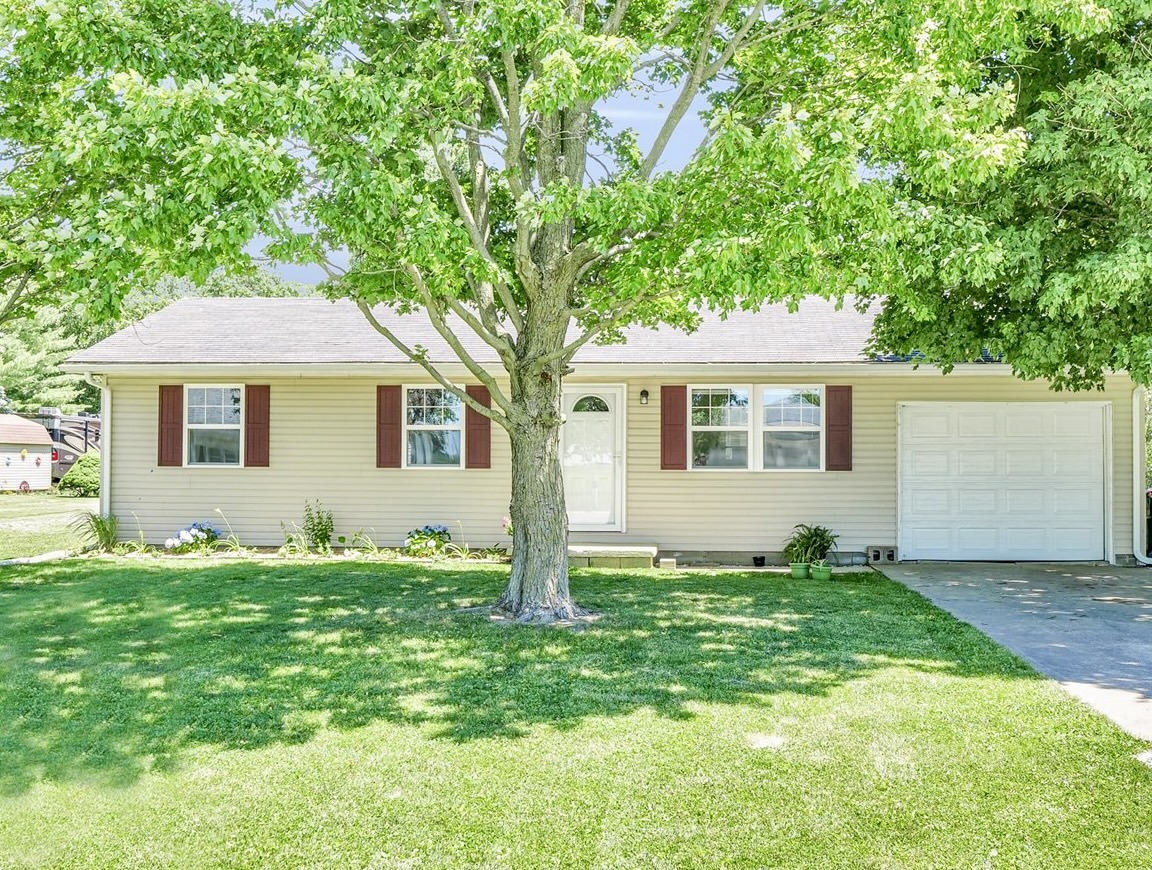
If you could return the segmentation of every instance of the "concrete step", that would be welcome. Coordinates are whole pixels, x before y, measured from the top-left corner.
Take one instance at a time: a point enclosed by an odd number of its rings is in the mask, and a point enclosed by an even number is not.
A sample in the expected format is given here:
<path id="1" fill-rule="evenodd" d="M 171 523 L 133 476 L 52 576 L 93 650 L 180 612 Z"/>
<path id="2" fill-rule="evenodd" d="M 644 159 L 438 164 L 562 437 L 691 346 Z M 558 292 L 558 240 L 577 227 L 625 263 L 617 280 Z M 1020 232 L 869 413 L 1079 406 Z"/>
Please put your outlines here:
<path id="1" fill-rule="evenodd" d="M 589 544 L 570 544 L 568 550 L 570 567 L 623 568 L 652 568 L 658 549 L 656 545 L 611 545 Z"/>

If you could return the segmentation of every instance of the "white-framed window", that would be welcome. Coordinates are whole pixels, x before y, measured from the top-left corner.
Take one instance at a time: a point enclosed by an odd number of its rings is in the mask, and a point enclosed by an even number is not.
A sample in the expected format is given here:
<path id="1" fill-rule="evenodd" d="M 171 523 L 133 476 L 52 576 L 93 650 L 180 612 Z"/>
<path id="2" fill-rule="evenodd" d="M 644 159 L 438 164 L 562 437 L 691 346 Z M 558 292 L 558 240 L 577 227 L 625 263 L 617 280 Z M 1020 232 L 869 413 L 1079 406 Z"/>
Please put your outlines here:
<path id="1" fill-rule="evenodd" d="M 463 468 L 463 427 L 464 415 L 463 404 L 458 396 L 440 387 L 404 387 L 404 450 L 405 468 Z"/>
<path id="2" fill-rule="evenodd" d="M 766 386 L 761 389 L 761 467 L 765 470 L 820 470 L 823 466 L 823 391 L 821 387 Z"/>
<path id="3" fill-rule="evenodd" d="M 691 439 L 689 439 L 690 467 L 696 469 L 749 469 L 750 457 L 751 391 L 749 387 L 706 387 L 693 387 L 689 390 Z"/>
<path id="4" fill-rule="evenodd" d="M 824 446 L 823 387 L 819 385 L 704 385 L 689 387 L 689 468 L 696 470 L 819 471 L 824 469 Z"/>
<path id="5" fill-rule="evenodd" d="M 243 458 L 243 385 L 186 385 L 184 394 L 185 446 L 185 466 L 241 466 Z"/>

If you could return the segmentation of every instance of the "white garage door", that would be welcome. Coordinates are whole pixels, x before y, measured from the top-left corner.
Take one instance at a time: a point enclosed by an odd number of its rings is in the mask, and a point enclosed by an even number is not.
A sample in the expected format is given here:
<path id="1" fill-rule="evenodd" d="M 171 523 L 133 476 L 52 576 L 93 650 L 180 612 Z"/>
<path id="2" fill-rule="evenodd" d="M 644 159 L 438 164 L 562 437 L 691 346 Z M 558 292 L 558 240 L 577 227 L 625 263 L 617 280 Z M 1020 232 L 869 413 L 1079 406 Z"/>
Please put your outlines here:
<path id="1" fill-rule="evenodd" d="M 901 559 L 950 560 L 1100 560 L 1105 558 L 1105 405 L 1098 403 L 908 403 L 900 406 L 900 498 L 899 543 Z"/>

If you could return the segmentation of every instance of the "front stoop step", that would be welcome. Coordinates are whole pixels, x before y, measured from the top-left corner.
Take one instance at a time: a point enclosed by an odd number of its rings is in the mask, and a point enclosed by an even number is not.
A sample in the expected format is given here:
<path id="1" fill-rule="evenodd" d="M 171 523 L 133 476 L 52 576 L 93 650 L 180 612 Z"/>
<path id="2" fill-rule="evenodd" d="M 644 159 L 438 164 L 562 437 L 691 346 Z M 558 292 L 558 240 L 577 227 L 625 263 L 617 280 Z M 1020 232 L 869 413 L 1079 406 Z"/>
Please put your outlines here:
<path id="1" fill-rule="evenodd" d="M 568 551 L 570 567 L 622 568 L 652 568 L 658 550 L 657 546 L 637 545 L 628 546 L 612 545 L 569 545 Z"/>

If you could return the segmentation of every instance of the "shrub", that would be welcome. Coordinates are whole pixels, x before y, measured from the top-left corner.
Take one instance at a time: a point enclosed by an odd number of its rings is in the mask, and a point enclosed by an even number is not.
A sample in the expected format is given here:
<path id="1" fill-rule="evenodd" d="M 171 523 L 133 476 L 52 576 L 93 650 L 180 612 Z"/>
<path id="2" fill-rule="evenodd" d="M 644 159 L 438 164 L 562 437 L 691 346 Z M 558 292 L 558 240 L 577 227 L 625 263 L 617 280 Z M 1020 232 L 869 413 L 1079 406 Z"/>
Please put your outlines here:
<path id="1" fill-rule="evenodd" d="M 426 525 L 420 528 L 410 531 L 406 537 L 402 551 L 404 555 L 421 558 L 429 558 L 442 555 L 451 539 L 451 535 L 445 525 Z"/>
<path id="2" fill-rule="evenodd" d="M 60 481 L 58 489 L 61 494 L 78 497 L 93 497 L 99 495 L 100 485 L 100 457 L 97 452 L 89 451 L 80 456 Z"/>
<path id="3" fill-rule="evenodd" d="M 197 552 L 210 552 L 214 550 L 216 542 L 219 538 L 219 532 L 209 522 L 193 522 L 187 527 L 178 531 L 175 535 L 165 541 L 165 548 L 169 553 L 179 554 Z"/>
<path id="4" fill-rule="evenodd" d="M 304 510 L 303 531 L 310 549 L 323 553 L 331 553 L 331 542 L 334 526 L 332 511 L 323 508 L 319 500 L 313 502 L 306 502 Z"/>

